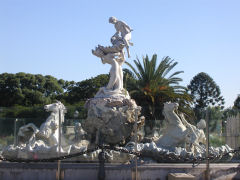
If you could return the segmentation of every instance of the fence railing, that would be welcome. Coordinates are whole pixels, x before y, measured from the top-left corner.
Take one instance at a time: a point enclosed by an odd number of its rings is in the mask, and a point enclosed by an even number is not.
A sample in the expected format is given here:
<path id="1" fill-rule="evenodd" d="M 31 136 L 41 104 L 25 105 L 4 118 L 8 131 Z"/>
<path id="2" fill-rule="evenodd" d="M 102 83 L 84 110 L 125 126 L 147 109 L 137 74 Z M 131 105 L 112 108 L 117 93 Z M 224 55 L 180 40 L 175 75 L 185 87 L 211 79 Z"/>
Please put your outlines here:
<path id="1" fill-rule="evenodd" d="M 240 147 L 240 114 L 237 114 L 237 116 L 234 116 L 228 117 L 226 124 L 226 144 L 227 144 L 232 148 L 234 149 Z"/>
<path id="2" fill-rule="evenodd" d="M 17 140 L 19 128 L 29 123 L 33 123 L 34 124 L 39 128 L 43 122 L 45 122 L 46 119 L 36 118 L 0 118 L 0 150 L 9 145 L 14 144 L 16 145 L 18 140 L 18 138 Z M 77 122 L 81 122 L 80 123 L 84 120 L 82 119 L 65 119 L 64 123 L 62 124 L 63 134 L 72 139 L 75 135 L 74 126 Z"/>

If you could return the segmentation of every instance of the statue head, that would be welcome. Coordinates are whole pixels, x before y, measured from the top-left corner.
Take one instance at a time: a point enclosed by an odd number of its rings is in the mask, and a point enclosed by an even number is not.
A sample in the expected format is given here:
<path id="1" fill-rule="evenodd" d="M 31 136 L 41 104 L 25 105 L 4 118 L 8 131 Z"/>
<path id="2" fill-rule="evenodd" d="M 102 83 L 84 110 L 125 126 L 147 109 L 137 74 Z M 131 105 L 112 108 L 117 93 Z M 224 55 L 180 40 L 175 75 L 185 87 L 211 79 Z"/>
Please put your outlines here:
<path id="1" fill-rule="evenodd" d="M 178 109 L 179 104 L 178 103 L 166 102 L 164 104 L 164 110 L 167 111 L 173 111 L 177 109 Z"/>
<path id="2" fill-rule="evenodd" d="M 201 119 L 197 124 L 197 128 L 202 129 L 206 128 L 206 123 L 204 119 Z"/>
<path id="3" fill-rule="evenodd" d="M 44 108 L 47 112 L 55 112 L 55 113 L 59 111 L 60 108 L 64 114 L 65 112 L 66 114 L 67 110 L 66 108 L 60 101 L 56 101 L 56 103 L 45 105 Z"/>
<path id="4" fill-rule="evenodd" d="M 115 24 L 117 21 L 116 17 L 110 17 L 109 19 L 109 23 Z"/>

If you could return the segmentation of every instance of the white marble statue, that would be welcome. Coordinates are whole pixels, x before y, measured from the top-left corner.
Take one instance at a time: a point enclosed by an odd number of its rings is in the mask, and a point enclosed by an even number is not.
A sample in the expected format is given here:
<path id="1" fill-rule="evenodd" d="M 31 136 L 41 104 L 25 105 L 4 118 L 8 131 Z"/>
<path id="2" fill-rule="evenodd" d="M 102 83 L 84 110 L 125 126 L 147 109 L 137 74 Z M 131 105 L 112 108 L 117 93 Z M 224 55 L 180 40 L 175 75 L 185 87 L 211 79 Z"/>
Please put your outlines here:
<path id="1" fill-rule="evenodd" d="M 30 123 L 20 128 L 18 134 L 19 142 L 21 143 L 25 143 L 35 145 L 33 144 L 37 141 L 35 140 L 42 140 L 47 144 L 45 145 L 52 146 L 57 145 L 59 142 L 59 112 L 60 110 L 61 119 L 61 123 L 65 122 L 64 121 L 64 114 L 66 113 L 66 109 L 64 105 L 59 101 L 56 102 L 56 103 L 45 105 L 44 108 L 46 111 L 51 112 L 50 116 L 47 119 L 40 127 L 40 129 L 37 128 L 34 124 Z M 26 137 L 29 137 L 29 132 L 33 132 L 32 133 L 27 141 Z M 62 138 L 62 143 L 65 143 L 63 136 Z"/>
<path id="2" fill-rule="evenodd" d="M 171 155 L 181 157 L 206 157 L 206 138 L 203 130 L 206 126 L 206 122 L 203 119 L 198 122 L 196 127 L 192 124 L 188 123 L 183 114 L 178 115 L 177 111 L 178 107 L 177 103 L 166 102 L 164 105 L 163 113 L 167 122 L 165 130 L 163 134 L 156 142 L 146 143 L 140 143 L 135 146 L 135 142 L 130 142 L 124 147 L 130 150 L 134 150 L 137 145 L 137 150 L 142 153 L 143 157 L 145 155 L 160 162 L 163 160 L 162 154 Z M 230 152 L 232 149 L 228 145 L 224 145 L 220 147 L 210 147 L 208 152 L 212 155 L 216 156 L 216 160 L 221 159 L 223 154 Z M 226 158 L 230 159 L 234 156 L 230 153 Z"/>
<path id="3" fill-rule="evenodd" d="M 186 137 L 187 135 L 186 127 L 182 122 L 178 115 L 176 114 L 175 110 L 177 110 L 178 106 L 178 104 L 176 103 L 170 103 L 166 102 L 168 103 L 164 103 L 164 106 L 163 113 L 167 122 L 167 126 L 163 134 L 156 142 L 157 146 L 167 147 L 171 147 L 184 146 Z"/>
<path id="4" fill-rule="evenodd" d="M 204 152 L 205 146 L 201 146 L 206 144 L 206 138 L 203 130 L 206 126 L 206 123 L 204 119 L 201 119 L 197 124 L 197 126 L 195 126 L 187 122 L 183 114 L 180 114 L 181 119 L 184 125 L 186 126 L 187 130 L 187 134 L 186 141 L 189 145 L 189 149 L 195 154 L 200 152 Z"/>
<path id="5" fill-rule="evenodd" d="M 177 103 L 173 103 L 167 102 L 168 103 L 164 103 L 164 106 L 163 113 L 167 122 L 167 126 L 163 134 L 156 142 L 157 145 L 163 147 L 183 147 L 195 154 L 203 153 L 205 148 L 206 140 L 206 138 L 203 130 L 206 126 L 206 124 L 205 120 L 201 119 L 197 125 L 198 126 L 191 125 L 193 124 L 188 123 L 183 114 L 181 113 L 178 115 L 176 111 L 178 109 L 178 105 Z"/>
<path id="6" fill-rule="evenodd" d="M 117 31 L 111 38 L 111 40 L 112 46 L 108 46 L 106 47 L 99 45 L 94 49 L 96 50 L 92 50 L 92 52 L 95 56 L 100 57 L 104 65 L 106 63 L 111 65 L 110 74 L 110 79 L 108 85 L 105 87 L 100 88 L 99 92 L 97 93 L 95 97 L 108 97 L 117 96 L 126 97 L 130 98 L 126 90 L 124 90 L 123 85 L 123 76 L 122 65 L 125 61 L 124 51 L 124 47 L 128 47 L 131 35 L 130 30 L 128 34 L 126 29 L 125 31 L 123 27 L 127 28 L 128 26 L 124 23 L 113 18 L 110 18 L 111 22 L 115 23 Z M 119 32 L 121 33 L 121 37 L 119 36 Z M 129 48 L 126 49 L 129 51 Z"/>
<path id="7" fill-rule="evenodd" d="M 82 124 L 78 122 L 78 123 L 75 124 L 74 128 L 75 136 L 75 140 L 79 140 L 86 139 L 86 136 L 87 134 L 83 129 L 81 125 Z"/>
<path id="8" fill-rule="evenodd" d="M 78 151 L 78 152 L 86 150 L 89 143 L 90 142 L 83 137 L 86 133 L 82 130 L 80 122 L 75 129 L 78 137 L 73 140 L 75 141 L 67 140 L 62 132 L 62 128 L 60 129 L 59 123 L 60 119 L 62 124 L 64 121 L 64 115 L 66 112 L 66 108 L 60 101 L 56 101 L 58 102 L 51 104 L 43 106 L 45 110 L 51 112 L 50 116 L 47 119 L 40 127 L 39 130 L 34 124 L 30 123 L 22 127 L 19 129 L 18 136 L 19 142 L 17 146 L 13 145 L 10 145 L 4 148 L 2 155 L 8 158 L 16 158 L 35 159 L 48 158 L 53 157 L 57 157 L 59 153 L 62 155 L 70 154 Z M 86 159 L 91 159 L 94 155 L 86 156 L 80 158 Z M 59 129 L 61 133 L 61 145 L 59 139 Z M 59 145 L 61 146 L 59 150 Z"/>
<path id="9" fill-rule="evenodd" d="M 109 23 L 115 24 L 114 25 L 114 26 L 116 30 L 115 36 L 116 35 L 118 35 L 120 33 L 125 45 L 126 49 L 127 49 L 128 57 L 129 59 L 130 57 L 129 45 L 133 45 L 134 44 L 130 42 L 131 38 L 131 31 L 134 31 L 124 22 L 119 20 L 118 21 L 116 17 L 110 17 L 109 19 Z"/>
<path id="10" fill-rule="evenodd" d="M 110 79 L 106 87 L 102 87 L 98 92 L 96 95 L 97 96 L 101 95 L 102 93 L 105 94 L 112 94 L 112 95 L 116 94 L 120 94 L 122 89 L 123 89 L 123 82 L 121 74 L 121 68 L 118 62 L 117 61 L 117 56 L 119 56 L 119 53 L 108 53 L 108 54 L 102 57 L 102 61 L 104 65 L 106 63 L 111 65 L 110 74 Z"/>

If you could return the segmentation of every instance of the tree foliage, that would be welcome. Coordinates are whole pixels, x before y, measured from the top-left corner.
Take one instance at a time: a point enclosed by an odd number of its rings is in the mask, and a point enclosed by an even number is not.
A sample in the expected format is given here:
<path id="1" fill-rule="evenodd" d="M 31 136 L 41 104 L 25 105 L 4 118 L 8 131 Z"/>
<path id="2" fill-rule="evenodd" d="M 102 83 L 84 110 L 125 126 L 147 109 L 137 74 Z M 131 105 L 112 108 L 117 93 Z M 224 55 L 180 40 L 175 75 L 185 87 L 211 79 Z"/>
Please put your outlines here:
<path id="1" fill-rule="evenodd" d="M 86 116 L 86 112 L 84 108 L 84 104 L 86 99 L 94 97 L 99 88 L 106 85 L 108 81 L 109 76 L 105 74 L 89 79 L 78 82 L 70 81 L 66 81 L 62 79 L 57 79 L 49 75 L 45 76 L 38 74 L 36 75 L 24 73 L 20 73 L 12 74 L 6 73 L 0 74 L 0 107 L 8 107 L 6 108 L 0 108 L 0 117 L 11 117 L 26 118 L 31 117 L 33 118 L 37 116 L 44 119 L 46 114 L 43 108 L 44 105 L 54 102 L 55 100 L 59 100 L 63 102 L 68 109 L 68 113 L 66 114 L 66 118 L 72 118 L 75 110 L 79 110 L 79 116 L 82 118 Z"/>
<path id="2" fill-rule="evenodd" d="M 181 103 L 181 107 L 189 107 L 190 96 L 186 92 L 186 88 L 178 84 L 183 80 L 176 76 L 184 72 L 182 71 L 178 71 L 168 75 L 177 64 L 177 62 L 174 62 L 170 57 L 164 57 L 161 62 L 157 65 L 157 56 L 155 53 L 150 60 L 148 56 L 142 58 L 142 64 L 139 59 L 134 60 L 135 68 L 130 63 L 126 62 L 130 69 L 124 69 L 124 73 L 126 81 L 125 86 L 129 91 L 132 98 L 136 100 L 137 104 L 143 107 L 142 111 L 146 119 L 146 123 L 153 129 L 155 119 L 163 119 L 162 111 L 163 107 L 163 103 L 168 101 L 177 102 Z"/>
<path id="3" fill-rule="evenodd" d="M 38 104 L 46 104 L 52 101 L 58 95 L 64 92 L 59 83 L 57 79 L 51 76 L 43 76 L 39 74 L 36 75 L 24 73 L 20 72 L 22 73 L 12 74 L 6 73 L 0 74 L 0 106 L 4 106 L 7 107 L 15 105 L 30 106 L 32 106 Z"/>
<path id="4" fill-rule="evenodd" d="M 102 74 L 93 78 L 85 80 L 75 83 L 70 83 L 65 94 L 65 99 L 67 103 L 73 104 L 81 101 L 85 101 L 90 98 L 94 97 L 94 96 L 97 92 L 99 89 L 99 88 L 104 86 L 108 83 L 109 77 L 110 76 L 106 74 Z"/>
<path id="5" fill-rule="evenodd" d="M 222 125 L 222 121 L 224 116 L 223 113 L 224 115 L 224 110 L 222 110 L 220 106 L 216 106 L 218 107 L 209 107 L 207 108 L 209 117 L 209 128 L 210 132 L 215 132 L 220 133 L 221 131 Z"/>
<path id="6" fill-rule="evenodd" d="M 198 119 L 202 118 L 203 113 L 202 115 L 203 110 L 207 108 L 210 105 L 215 106 L 219 106 L 222 110 L 224 107 L 224 99 L 221 95 L 221 92 L 219 87 L 209 75 L 203 72 L 202 72 L 193 77 L 193 78 L 188 86 L 188 89 L 193 98 L 194 108 L 195 113 Z"/>
<path id="7" fill-rule="evenodd" d="M 240 111 L 240 95 L 238 95 L 238 96 L 234 102 L 234 104 L 233 108 L 234 108 L 239 111 Z"/>

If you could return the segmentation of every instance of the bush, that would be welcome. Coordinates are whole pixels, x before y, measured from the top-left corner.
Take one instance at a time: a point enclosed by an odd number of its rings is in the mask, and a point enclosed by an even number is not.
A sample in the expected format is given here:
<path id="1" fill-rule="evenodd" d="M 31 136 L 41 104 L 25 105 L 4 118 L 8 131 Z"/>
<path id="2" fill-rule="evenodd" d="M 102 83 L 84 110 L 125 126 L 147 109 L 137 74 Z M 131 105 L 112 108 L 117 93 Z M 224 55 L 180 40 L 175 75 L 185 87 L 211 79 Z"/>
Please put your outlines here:
<path id="1" fill-rule="evenodd" d="M 209 139 L 210 143 L 209 141 L 210 146 L 217 147 L 219 147 L 226 144 L 225 142 L 225 138 L 223 136 L 216 134 L 211 134 L 209 137 Z"/>
<path id="2" fill-rule="evenodd" d="M 7 108 L 3 108 L 1 112 L 0 117 L 15 118 L 44 118 L 48 117 L 49 113 L 46 113 L 43 107 L 43 105 L 34 106 L 28 107 L 18 105 L 11 107 Z"/>
<path id="3" fill-rule="evenodd" d="M 0 150 L 4 147 L 6 146 L 14 143 L 14 136 L 12 135 L 8 136 L 4 136 L 0 137 Z"/>

